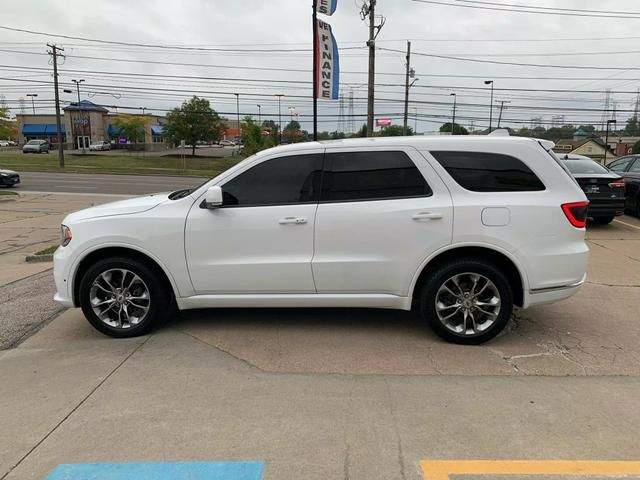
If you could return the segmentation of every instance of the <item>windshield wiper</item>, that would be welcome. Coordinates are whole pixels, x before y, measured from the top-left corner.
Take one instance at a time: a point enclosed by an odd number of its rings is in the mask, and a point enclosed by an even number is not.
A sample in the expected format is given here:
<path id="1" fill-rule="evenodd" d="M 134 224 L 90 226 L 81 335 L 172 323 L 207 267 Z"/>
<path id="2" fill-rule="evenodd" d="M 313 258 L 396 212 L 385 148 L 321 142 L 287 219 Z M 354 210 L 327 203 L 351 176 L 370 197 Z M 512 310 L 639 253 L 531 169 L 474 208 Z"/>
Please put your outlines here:
<path id="1" fill-rule="evenodd" d="M 191 189 L 181 189 L 183 190 L 178 190 L 171 193 L 168 198 L 171 200 L 175 200 L 183 198 L 189 195 L 193 190 Z"/>

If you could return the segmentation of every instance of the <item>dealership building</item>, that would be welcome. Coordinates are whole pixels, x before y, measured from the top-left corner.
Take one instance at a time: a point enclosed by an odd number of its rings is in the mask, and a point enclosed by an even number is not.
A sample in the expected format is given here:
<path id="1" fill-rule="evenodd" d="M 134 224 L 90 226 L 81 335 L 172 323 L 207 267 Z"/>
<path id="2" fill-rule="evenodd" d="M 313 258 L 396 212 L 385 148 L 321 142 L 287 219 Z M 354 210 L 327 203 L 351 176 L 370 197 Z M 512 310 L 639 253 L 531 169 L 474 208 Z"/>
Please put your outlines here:
<path id="1" fill-rule="evenodd" d="M 61 129 L 63 145 L 68 149 L 78 149 L 87 148 L 91 143 L 99 141 L 108 141 L 113 145 L 128 144 L 128 140 L 119 134 L 119 130 L 114 124 L 118 115 L 110 113 L 108 109 L 86 100 L 74 104 L 64 107 L 64 113 L 61 117 Z M 21 145 L 33 139 L 43 139 L 48 141 L 53 147 L 57 147 L 57 130 L 55 114 L 17 114 L 16 118 L 18 130 L 18 138 Z M 144 138 L 145 150 L 157 150 L 164 149 L 163 124 L 166 118 L 153 115 L 145 115 Z"/>

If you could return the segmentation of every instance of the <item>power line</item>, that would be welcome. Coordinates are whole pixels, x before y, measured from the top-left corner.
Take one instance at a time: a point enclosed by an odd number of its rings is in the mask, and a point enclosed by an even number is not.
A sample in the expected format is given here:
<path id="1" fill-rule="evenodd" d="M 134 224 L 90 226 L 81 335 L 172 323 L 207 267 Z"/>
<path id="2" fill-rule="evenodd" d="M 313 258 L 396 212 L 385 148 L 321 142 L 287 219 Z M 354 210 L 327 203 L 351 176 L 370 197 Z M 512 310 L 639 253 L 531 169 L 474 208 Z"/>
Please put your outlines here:
<path id="1" fill-rule="evenodd" d="M 543 10 L 557 11 L 587 13 L 615 14 L 624 15 L 640 15 L 640 12 L 618 11 L 595 10 L 579 9 L 570 8 L 550 7 L 516 4 L 500 3 L 483 0 L 454 0 L 463 3 L 467 3 L 485 5 L 494 5 L 504 7 L 510 7 Z"/>
<path id="2" fill-rule="evenodd" d="M 475 5 L 459 3 L 462 0 L 455 0 L 457 3 L 445 3 L 444 1 L 426 0 L 411 0 L 416 2 L 436 5 L 484 10 L 521 13 L 562 16 L 579 17 L 605 18 L 624 19 L 633 19 L 640 20 L 640 16 L 620 15 L 611 15 L 597 14 L 581 13 L 577 10 L 573 12 L 547 11 L 527 10 L 526 7 L 516 8 L 501 8 L 484 5 Z"/>

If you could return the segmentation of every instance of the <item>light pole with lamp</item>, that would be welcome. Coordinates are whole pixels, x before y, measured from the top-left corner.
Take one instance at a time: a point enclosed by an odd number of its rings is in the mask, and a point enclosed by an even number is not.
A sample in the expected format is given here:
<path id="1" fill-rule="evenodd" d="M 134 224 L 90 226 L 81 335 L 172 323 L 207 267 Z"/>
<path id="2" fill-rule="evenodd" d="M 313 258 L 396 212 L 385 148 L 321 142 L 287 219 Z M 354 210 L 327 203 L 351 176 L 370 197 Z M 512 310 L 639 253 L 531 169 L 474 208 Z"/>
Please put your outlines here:
<path id="1" fill-rule="evenodd" d="M 489 129 L 489 133 L 491 133 L 492 129 L 492 113 L 493 105 L 494 85 L 494 81 L 492 80 L 487 80 L 483 82 L 486 85 L 491 85 L 490 109 Z"/>
<path id="2" fill-rule="evenodd" d="M 26 94 L 27 97 L 31 97 L 32 103 L 32 111 L 35 116 L 36 111 L 35 113 L 34 97 L 36 97 L 39 95 L 37 94 Z"/>
<path id="3" fill-rule="evenodd" d="M 76 84 L 77 94 L 77 106 L 79 114 L 82 127 L 83 138 L 80 142 L 83 155 L 85 152 L 85 143 L 86 135 L 84 119 L 82 113 L 80 105 L 80 89 L 79 91 L 80 84 L 86 80 L 82 79 L 77 80 L 75 79 L 70 80 Z M 80 138 L 77 139 L 80 140 Z"/>
<path id="4" fill-rule="evenodd" d="M 258 122 L 260 126 L 261 124 L 261 105 L 259 104 L 257 105 L 258 109 Z"/>
<path id="5" fill-rule="evenodd" d="M 455 121 L 456 115 L 457 97 L 456 93 L 451 93 L 450 96 L 453 96 L 454 101 L 453 106 L 452 124 L 451 129 L 451 136 L 455 135 Z"/>
<path id="6" fill-rule="evenodd" d="M 603 164 L 606 166 L 608 148 L 609 126 L 610 124 L 614 124 L 617 123 L 615 119 L 610 119 L 612 120 L 607 120 L 606 125 L 606 126 L 605 147 L 604 145 L 605 150 Z"/>

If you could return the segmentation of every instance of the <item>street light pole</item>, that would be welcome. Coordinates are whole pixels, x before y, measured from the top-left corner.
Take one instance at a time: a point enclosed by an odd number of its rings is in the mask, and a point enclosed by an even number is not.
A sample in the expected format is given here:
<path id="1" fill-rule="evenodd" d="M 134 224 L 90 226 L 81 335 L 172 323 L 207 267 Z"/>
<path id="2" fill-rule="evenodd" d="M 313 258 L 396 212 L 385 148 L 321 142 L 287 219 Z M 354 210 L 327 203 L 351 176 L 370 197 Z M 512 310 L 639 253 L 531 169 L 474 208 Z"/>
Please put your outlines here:
<path id="1" fill-rule="evenodd" d="M 240 119 L 239 100 L 239 93 L 234 93 L 235 97 L 236 95 L 237 111 L 237 119 L 238 131 L 239 141 L 241 137 L 241 128 Z"/>
<path id="2" fill-rule="evenodd" d="M 82 79 L 78 80 L 72 78 L 72 82 L 76 84 L 77 90 L 77 101 L 78 113 L 82 121 L 85 120 L 81 117 L 83 117 L 82 111 L 80 108 L 80 94 L 79 87 L 80 83 L 84 82 L 86 80 Z M 86 131 L 84 123 L 82 125 L 82 129 L 83 137 L 81 142 L 82 144 L 82 152 L 84 155 L 85 151 L 85 145 Z"/>
<path id="3" fill-rule="evenodd" d="M 283 94 L 278 94 L 274 95 L 278 98 L 278 137 L 279 137 L 278 142 L 279 146 L 282 142 L 282 136 L 281 115 L 281 98 L 285 95 Z"/>
<path id="4" fill-rule="evenodd" d="M 412 72 L 410 64 L 411 48 L 411 42 L 407 40 L 406 63 L 405 86 L 404 116 L 403 121 L 403 135 L 407 135 L 408 117 L 408 110 L 410 81 L 410 77 Z"/>
<path id="5" fill-rule="evenodd" d="M 261 105 L 258 104 L 257 106 L 258 108 L 258 122 L 261 126 Z"/>
<path id="6" fill-rule="evenodd" d="M 606 126 L 605 147 L 604 145 L 605 150 L 603 164 L 606 166 L 608 147 L 609 127 L 610 124 L 615 124 L 617 120 L 613 119 L 610 119 L 612 120 L 607 120 L 606 125 Z"/>
<path id="7" fill-rule="evenodd" d="M 491 133 L 492 129 L 492 113 L 493 105 L 494 85 L 494 81 L 492 80 L 483 81 L 485 85 L 491 85 L 490 109 L 489 129 L 489 133 Z"/>
<path id="8" fill-rule="evenodd" d="M 456 111 L 457 101 L 457 97 L 456 93 L 451 93 L 450 96 L 453 96 L 454 100 L 453 107 L 452 124 L 451 131 L 451 135 L 455 135 L 455 123 Z"/>
<path id="9" fill-rule="evenodd" d="M 31 97 L 32 101 L 32 111 L 35 116 L 35 110 L 34 97 L 36 97 L 39 95 L 37 94 L 26 94 L 27 97 Z"/>

